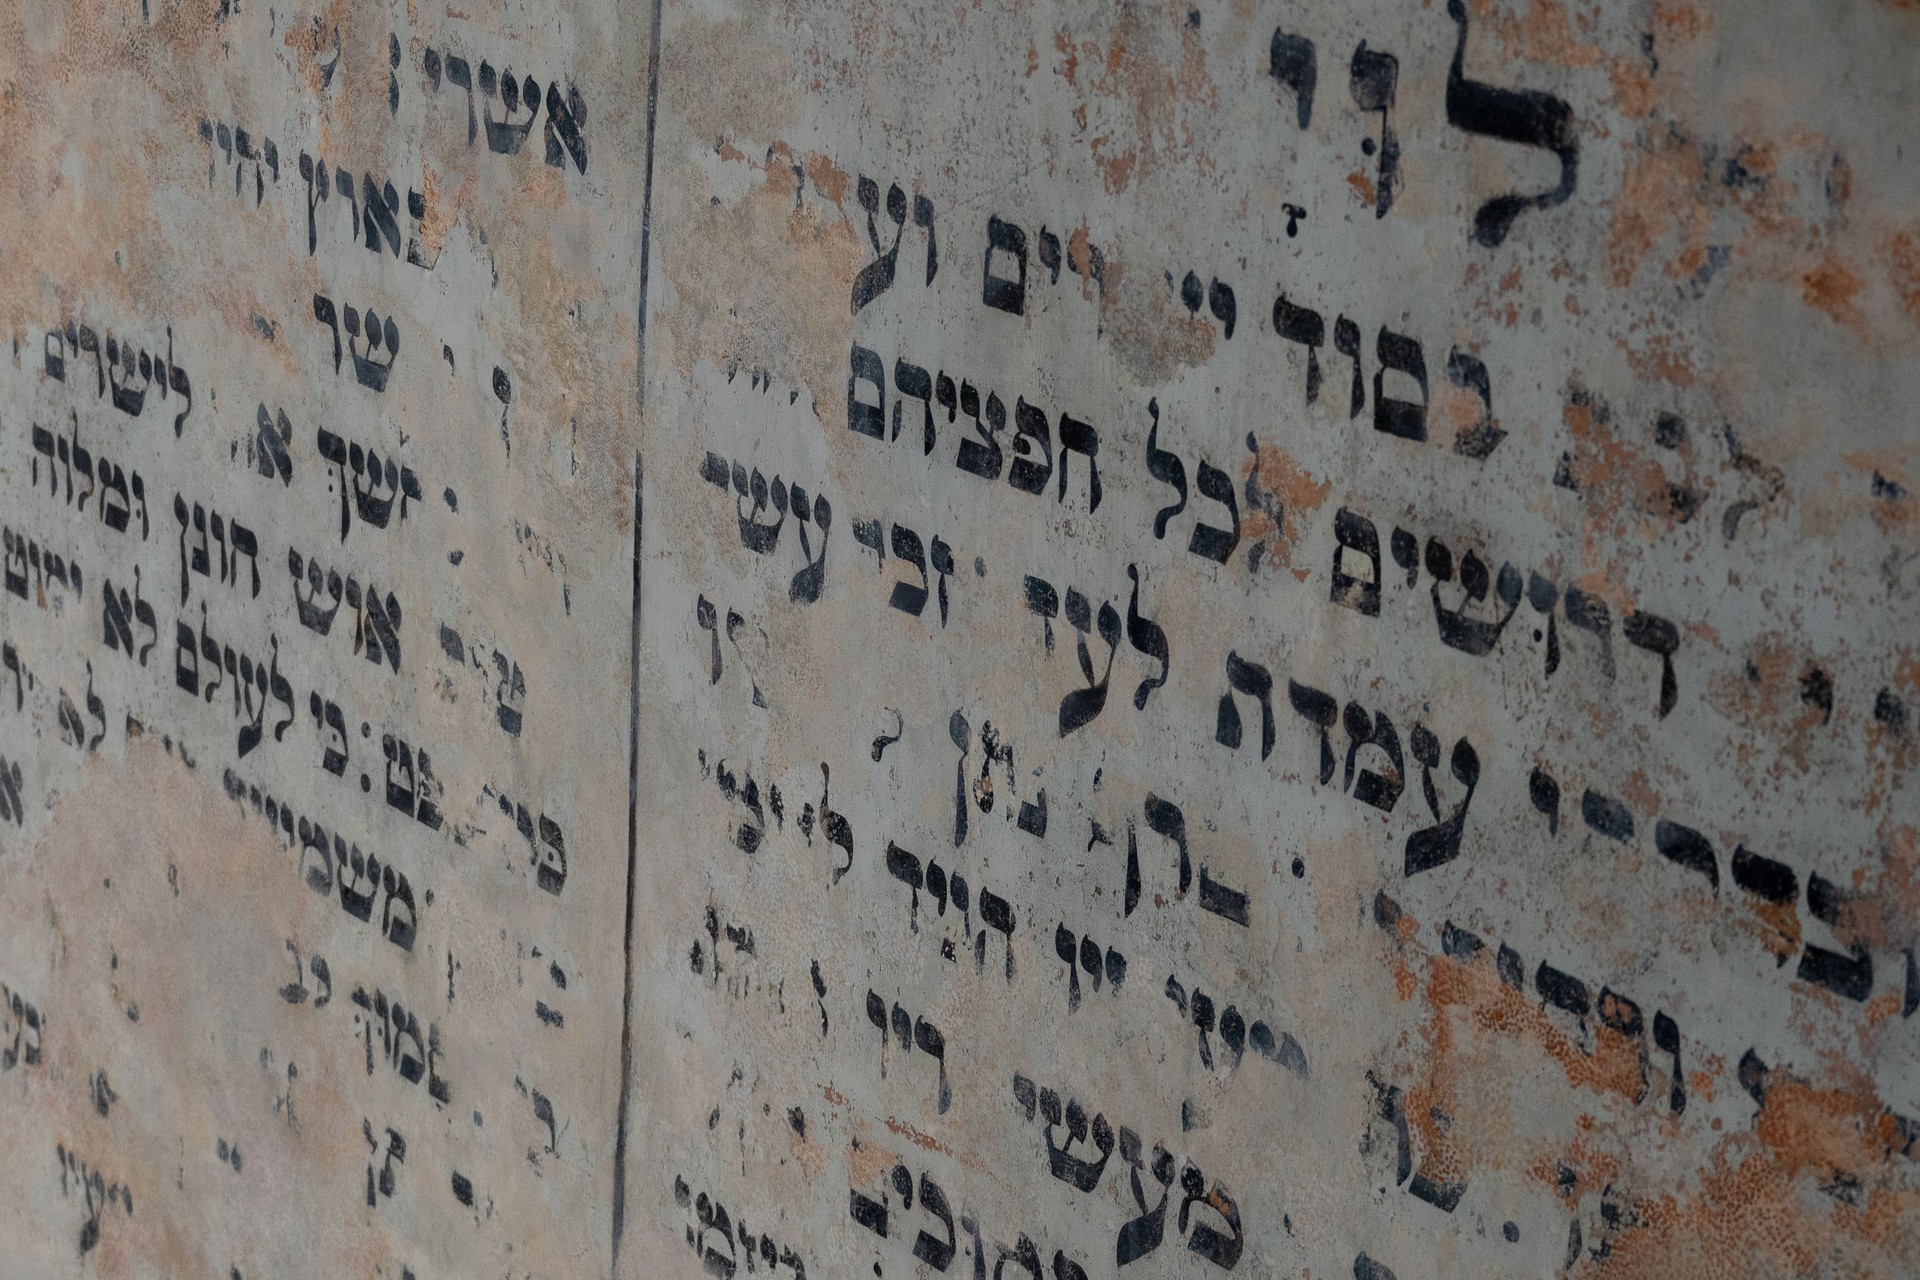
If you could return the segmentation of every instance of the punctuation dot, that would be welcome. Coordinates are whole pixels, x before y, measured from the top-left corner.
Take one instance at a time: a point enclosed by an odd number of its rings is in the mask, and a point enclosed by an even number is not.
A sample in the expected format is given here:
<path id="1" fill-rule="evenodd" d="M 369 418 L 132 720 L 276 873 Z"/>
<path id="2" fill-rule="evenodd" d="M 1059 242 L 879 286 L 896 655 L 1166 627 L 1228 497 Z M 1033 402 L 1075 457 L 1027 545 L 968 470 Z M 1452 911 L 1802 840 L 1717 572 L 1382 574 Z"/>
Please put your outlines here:
<path id="1" fill-rule="evenodd" d="M 360 777 L 360 783 L 363 793 L 370 791 L 370 780 L 367 774 L 363 773 Z"/>
<path id="2" fill-rule="evenodd" d="M 450 487 L 445 488 L 443 496 L 450 510 L 457 512 L 457 504 L 458 500 L 455 491 Z"/>
<path id="3" fill-rule="evenodd" d="M 370 737 L 370 723 L 363 721 L 362 730 L 363 738 L 367 738 Z"/>
<path id="4" fill-rule="evenodd" d="M 1361 149 L 1364 155 L 1371 156 L 1375 153 L 1375 145 L 1372 139 L 1364 139 L 1361 145 Z"/>
<path id="5" fill-rule="evenodd" d="M 984 561 L 983 557 L 977 556 L 974 562 L 974 567 L 977 577 L 984 577 L 985 569 Z"/>
<path id="6" fill-rule="evenodd" d="M 458 567 L 462 562 L 464 558 L 464 550 L 455 550 L 449 554 L 449 561 L 453 566 Z"/>
<path id="7" fill-rule="evenodd" d="M 1518 1241 L 1520 1233 L 1517 1224 L 1512 1221 L 1506 1221 L 1503 1226 L 1502 1231 L 1505 1238 L 1510 1243 Z"/>
<path id="8" fill-rule="evenodd" d="M 1304 877 L 1305 867 L 1304 861 L 1300 858 L 1296 857 L 1292 862 L 1291 869 L 1293 875 L 1296 879 Z"/>
<path id="9" fill-rule="evenodd" d="M 1539 642 L 1542 638 L 1543 633 L 1540 629 L 1536 628 L 1533 633 L 1533 637 L 1536 642 Z"/>

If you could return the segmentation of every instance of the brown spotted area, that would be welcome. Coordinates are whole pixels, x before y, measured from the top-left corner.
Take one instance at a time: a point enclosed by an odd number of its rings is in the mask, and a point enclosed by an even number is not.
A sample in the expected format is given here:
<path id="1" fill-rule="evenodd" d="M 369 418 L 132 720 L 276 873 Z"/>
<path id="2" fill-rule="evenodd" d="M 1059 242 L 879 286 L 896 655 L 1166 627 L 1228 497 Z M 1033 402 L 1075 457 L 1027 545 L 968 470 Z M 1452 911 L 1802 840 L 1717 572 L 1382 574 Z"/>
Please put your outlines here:
<path id="1" fill-rule="evenodd" d="M 1308 567 L 1291 565 L 1291 556 L 1302 528 L 1325 502 L 1332 489 L 1332 480 L 1315 477 L 1290 453 L 1276 445 L 1262 445 L 1242 469 L 1248 492 L 1269 494 L 1276 506 L 1250 502 L 1241 530 L 1243 538 L 1257 547 L 1264 543 L 1264 563 L 1269 567 L 1290 569 L 1298 580 L 1305 582 L 1311 571 Z"/>
<path id="2" fill-rule="evenodd" d="M 1712 481 L 1694 461 L 1695 445 L 1690 440 L 1682 450 L 1655 450 L 1653 423 L 1641 424 L 1638 431 L 1615 413 L 1604 397 L 1576 384 L 1568 389 L 1561 418 L 1572 440 L 1564 473 L 1582 496 L 1581 515 L 1588 528 L 1613 543 L 1653 539 L 1693 520 L 1712 494 Z"/>
<path id="3" fill-rule="evenodd" d="M 1523 8 L 1493 0 L 1474 0 L 1469 9 L 1477 25 L 1482 25 L 1509 58 L 1565 69 L 1603 67 L 1614 90 L 1613 107 L 1624 117 L 1644 117 L 1660 104 L 1653 61 L 1646 49 L 1635 55 L 1611 54 L 1603 47 L 1594 12 L 1580 10 L 1556 0 L 1527 0 Z M 1665 0 L 1650 7 L 1646 43 L 1664 55 L 1674 46 L 1690 44 L 1712 31 L 1716 18 L 1707 7 L 1678 0 Z"/>
<path id="4" fill-rule="evenodd" d="M 1862 347 L 1883 353 L 1912 352 L 1915 335 L 1916 262 L 1912 229 L 1854 209 L 1874 207 L 1839 142 L 1808 129 L 1772 139 L 1698 137 L 1682 120 L 1651 121 L 1629 142 L 1618 193 L 1613 196 L 1605 248 L 1608 277 L 1615 289 L 1646 282 L 1655 272 L 1684 294 L 1703 295 L 1726 270 L 1729 280 L 1779 285 L 1800 305 L 1849 333 Z M 1663 324 L 1658 307 L 1616 336 L 1643 377 L 1685 388 L 1696 377 L 1697 348 Z"/>
<path id="5" fill-rule="evenodd" d="M 1737 762 L 1744 773 L 1765 767 L 1765 774 L 1775 786 L 1791 779 L 1803 779 L 1833 766 L 1835 747 L 1830 729 L 1833 706 L 1829 672 L 1839 669 L 1846 660 L 1845 653 L 1816 653 L 1805 640 L 1787 631 L 1769 631 L 1754 638 L 1737 666 L 1711 678 L 1705 695 L 1710 705 L 1730 722 L 1747 728 L 1734 742 Z"/>
<path id="6" fill-rule="evenodd" d="M 1541 1183 L 1564 1201 L 1577 1224 L 1567 1275 L 1599 1278 L 1686 1275 L 1797 1276 L 1904 1275 L 1920 1256 L 1920 1173 L 1913 1158 L 1914 1135 L 1862 1073 L 1844 1062 L 1828 1061 L 1835 1085 L 1819 1087 L 1786 1070 L 1760 1071 L 1760 1100 L 1749 1129 L 1723 1130 L 1720 1118 L 1709 1123 L 1716 1136 L 1693 1170 L 1672 1182 L 1659 1149 L 1699 1142 L 1688 1129 L 1707 1125 L 1725 1062 L 1688 1044 L 1690 1112 L 1675 1116 L 1666 1104 L 1671 1083 L 1659 1057 L 1648 1062 L 1646 1042 L 1621 1035 L 1593 1014 L 1585 1027 L 1497 977 L 1491 945 L 1470 960 L 1422 952 L 1412 944 L 1420 927 L 1404 914 L 1392 921 L 1390 963 L 1401 998 L 1420 1009 L 1419 1047 L 1401 1099 L 1413 1146 L 1413 1167 L 1435 1183 L 1484 1181 L 1505 1172 Z M 1578 1092 L 1572 1124 L 1542 1131 L 1524 1119 L 1517 1098 L 1551 1086 Z M 1583 1212 L 1596 1196 L 1603 1213 Z"/>
<path id="7" fill-rule="evenodd" d="M 1121 195 L 1137 177 L 1166 166 L 1191 166 L 1204 175 L 1211 166 L 1196 137 L 1196 131 L 1220 106 L 1219 90 L 1209 73 L 1197 23 L 1189 19 L 1194 10 L 1182 0 L 1127 7 L 1103 23 L 1063 25 L 1055 35 L 1056 71 L 1080 97 L 1074 113 L 1076 139 L 1088 147 L 1108 195 Z"/>
<path id="8" fill-rule="evenodd" d="M 1912 1157 L 1902 1153 L 1910 1141 L 1866 1086 L 1827 1090 L 1791 1079 L 1770 1079 L 1750 1132 L 1728 1134 L 1684 1190 L 1655 1196 L 1629 1195 L 1621 1227 L 1605 1237 L 1603 1249 L 1588 1251 L 1571 1274 L 1609 1280 L 1733 1274 L 1762 1277 L 1909 1275 L 1920 1256 L 1920 1189 L 1916 1189 Z"/>

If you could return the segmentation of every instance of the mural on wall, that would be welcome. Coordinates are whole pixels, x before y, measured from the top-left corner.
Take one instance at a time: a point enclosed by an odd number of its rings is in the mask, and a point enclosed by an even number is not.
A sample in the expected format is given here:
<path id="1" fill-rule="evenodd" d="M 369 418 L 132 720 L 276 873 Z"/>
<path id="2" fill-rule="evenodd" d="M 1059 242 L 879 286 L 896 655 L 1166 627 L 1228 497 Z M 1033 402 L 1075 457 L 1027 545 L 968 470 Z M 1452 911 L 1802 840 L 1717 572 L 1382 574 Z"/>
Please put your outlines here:
<path id="1" fill-rule="evenodd" d="M 1906 1275 L 1920 1268 L 1920 429 L 1920 15 L 1901 5 L 1476 0 L 1284 4 L 346 4 L 301 11 L 233 0 L 22 0 L 0 16 L 0 539 L 0 1127 L 0 1270 L 23 1276 L 1008 1276 L 1581 1277 Z"/>

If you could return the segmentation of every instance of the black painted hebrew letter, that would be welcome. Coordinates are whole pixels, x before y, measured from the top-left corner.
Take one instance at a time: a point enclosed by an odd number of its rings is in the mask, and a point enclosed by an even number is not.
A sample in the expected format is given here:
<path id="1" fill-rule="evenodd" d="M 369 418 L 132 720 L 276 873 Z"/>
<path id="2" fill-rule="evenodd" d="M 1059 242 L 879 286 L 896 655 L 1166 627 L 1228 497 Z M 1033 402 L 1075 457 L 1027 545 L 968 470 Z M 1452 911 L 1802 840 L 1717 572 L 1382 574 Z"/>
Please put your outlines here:
<path id="1" fill-rule="evenodd" d="M 1086 636 L 1094 621 L 1090 617 L 1090 601 L 1076 589 L 1069 587 L 1065 605 L 1066 616 L 1075 629 L 1078 659 L 1088 687 L 1070 692 L 1062 699 L 1059 710 L 1059 735 L 1064 737 L 1094 720 L 1104 710 L 1114 657 L 1121 638 L 1121 621 L 1118 613 L 1110 603 L 1102 603 L 1097 616 L 1098 635 L 1110 646 L 1106 666 L 1096 682 Z"/>
<path id="2" fill-rule="evenodd" d="M 988 230 L 988 244 L 983 260 L 982 300 L 985 305 L 1017 315 L 1023 314 L 1027 272 L 1026 233 L 1020 226 L 990 215 Z M 996 251 L 1006 252 L 1016 258 L 1017 278 L 1011 279 L 995 275 L 993 259 Z"/>
<path id="3" fill-rule="evenodd" d="M 1375 200 L 1376 218 L 1383 218 L 1391 208 L 1398 175 L 1400 147 L 1391 120 L 1397 89 L 1398 61 L 1393 55 L 1370 50 L 1363 39 L 1356 47 L 1350 66 L 1350 92 L 1354 102 L 1363 112 L 1378 112 L 1380 116 L 1379 166 Z M 1368 138 L 1361 143 L 1363 154 L 1374 155 L 1374 139 Z"/>
<path id="4" fill-rule="evenodd" d="M 1455 439 L 1454 453 L 1481 461 L 1488 456 L 1508 434 L 1495 423 L 1492 410 L 1490 380 L 1486 367 L 1479 359 L 1455 346 L 1450 352 L 1447 365 L 1448 380 L 1456 387 L 1473 392 L 1482 402 L 1481 414 L 1476 422 L 1461 430 Z"/>
<path id="5" fill-rule="evenodd" d="M 1240 539 L 1240 523 L 1236 499 L 1230 475 L 1202 460 L 1198 465 L 1196 484 L 1201 495 L 1224 505 L 1229 513 L 1230 529 L 1222 529 L 1197 522 L 1189 541 L 1189 552 L 1225 564 Z"/>
<path id="6" fill-rule="evenodd" d="M 1443 819 L 1438 793 L 1433 782 L 1433 771 L 1439 763 L 1439 742 L 1424 725 L 1416 724 L 1411 735 L 1412 752 L 1423 765 L 1423 790 L 1432 816 L 1437 820 L 1435 825 L 1415 832 L 1409 836 L 1405 848 L 1404 874 L 1409 877 L 1445 864 L 1459 855 L 1467 812 L 1480 777 L 1480 762 L 1476 752 L 1464 737 L 1456 741 L 1450 757 L 1450 771 L 1467 792 L 1457 807 Z"/>
<path id="7" fill-rule="evenodd" d="M 1343 506 L 1336 511 L 1334 526 L 1337 544 L 1332 572 L 1331 601 L 1371 617 L 1379 615 L 1382 566 L 1378 534 L 1373 522 Z M 1347 572 L 1343 565 L 1348 552 L 1356 552 L 1366 557 L 1370 564 L 1370 578 L 1364 580 Z"/>
<path id="8" fill-rule="evenodd" d="M 1448 123 L 1467 132 L 1554 152 L 1560 163 L 1560 177 L 1556 188 L 1532 195 L 1507 194 L 1485 202 L 1474 215 L 1474 239 L 1485 247 L 1502 245 L 1515 219 L 1530 208 L 1550 208 L 1566 201 L 1575 189 L 1579 146 L 1571 109 L 1564 100 L 1540 91 L 1506 89 L 1464 77 L 1464 54 L 1470 21 L 1463 0 L 1448 0 L 1448 13 L 1458 26 L 1458 38 L 1448 77 L 1445 102 Z"/>
<path id="9" fill-rule="evenodd" d="M 1376 338 L 1376 357 L 1382 363 L 1373 380 L 1375 430 L 1409 440 L 1422 441 L 1427 439 L 1426 422 L 1428 385 L 1422 345 L 1415 338 L 1393 332 L 1382 326 Z M 1404 374 L 1418 385 L 1422 399 L 1417 403 L 1387 396 L 1384 392 L 1384 380 L 1389 370 Z"/>
<path id="10" fill-rule="evenodd" d="M 1637 610 L 1627 614 L 1623 620 L 1622 632 L 1629 644 L 1656 654 L 1662 659 L 1662 669 L 1658 708 L 1659 718 L 1664 718 L 1673 708 L 1677 699 L 1677 685 L 1672 658 L 1679 645 L 1679 630 L 1670 620 Z"/>
<path id="11" fill-rule="evenodd" d="M 883 251 L 875 220 L 881 202 L 876 182 L 862 174 L 857 183 L 858 199 L 867 216 L 867 229 L 877 259 L 859 271 L 852 286 L 852 314 L 857 315 L 861 309 L 892 286 L 907 215 L 907 197 L 897 184 L 891 185 L 886 196 L 887 216 L 897 226 L 892 248 Z"/>
<path id="12" fill-rule="evenodd" d="M 1272 676 L 1266 667 L 1240 659 L 1237 652 L 1230 652 L 1226 660 L 1226 674 L 1230 690 L 1221 696 L 1216 719 L 1216 742 L 1237 750 L 1243 740 L 1240 715 L 1233 696 L 1236 692 L 1255 697 L 1261 705 L 1262 717 L 1261 759 L 1265 760 L 1271 754 L 1276 738 L 1276 729 L 1271 704 Z"/>

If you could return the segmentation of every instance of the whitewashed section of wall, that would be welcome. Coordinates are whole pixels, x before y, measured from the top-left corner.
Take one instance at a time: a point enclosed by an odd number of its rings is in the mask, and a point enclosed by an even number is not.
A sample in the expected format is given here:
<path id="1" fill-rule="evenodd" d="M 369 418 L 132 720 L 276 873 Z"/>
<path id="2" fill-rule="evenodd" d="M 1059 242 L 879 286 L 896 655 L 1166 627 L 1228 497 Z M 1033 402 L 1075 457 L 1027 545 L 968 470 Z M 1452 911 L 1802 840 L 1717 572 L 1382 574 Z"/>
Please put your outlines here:
<path id="1" fill-rule="evenodd" d="M 624 1274 L 1390 1276 L 1892 1275 L 1920 1264 L 1914 761 L 1917 258 L 1914 15 L 1895 6 L 1452 4 L 663 5 L 644 346 L 640 867 Z"/>
<path id="2" fill-rule="evenodd" d="M 1915 806 L 1920 358 L 1919 21 L 1899 4 L 890 5 L 342 5 L 295 11 L 225 0 L 20 1 L 0 13 L 0 537 L 0 1253 L 7 1276 L 1113 1276 L 1882 1276 L 1920 1270 L 1920 847 Z"/>
<path id="3" fill-rule="evenodd" d="M 613 6 L 297 6 L 118 1 L 5 6 L 0 53 L 7 116 L 0 212 L 6 357 L 0 373 L 0 523 L 5 525 L 0 815 L 0 1124 L 0 1270 L 10 1276 L 591 1275 L 608 1270 L 622 1006 L 638 214 L 645 132 L 629 86 L 645 75 L 646 31 Z"/>

